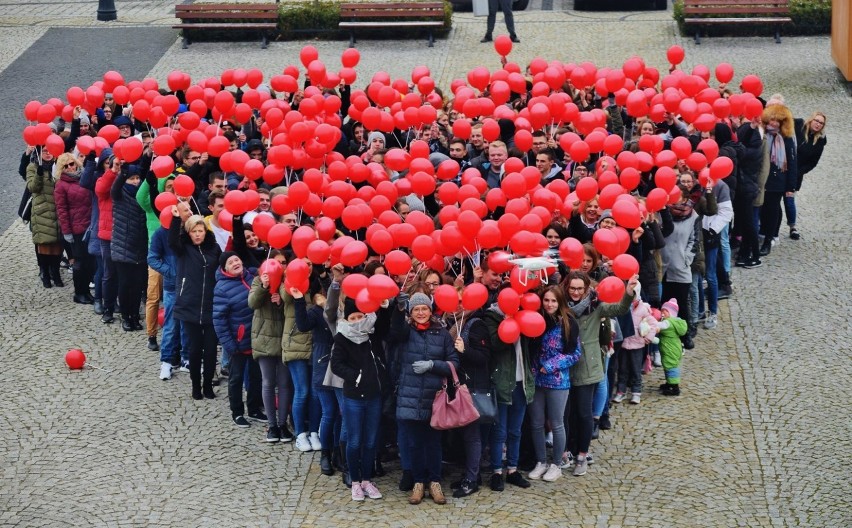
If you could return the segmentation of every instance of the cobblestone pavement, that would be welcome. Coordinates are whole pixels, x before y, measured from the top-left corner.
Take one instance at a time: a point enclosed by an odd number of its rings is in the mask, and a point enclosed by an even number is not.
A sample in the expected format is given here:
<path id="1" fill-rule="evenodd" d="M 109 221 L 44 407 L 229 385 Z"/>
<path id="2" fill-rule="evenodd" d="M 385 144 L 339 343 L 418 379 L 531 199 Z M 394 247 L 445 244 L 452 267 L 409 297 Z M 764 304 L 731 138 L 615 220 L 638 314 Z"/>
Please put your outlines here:
<path id="1" fill-rule="evenodd" d="M 838 527 L 852 524 L 852 485 L 849 478 L 852 424 L 844 383 L 850 378 L 850 256 L 852 191 L 843 181 L 848 158 L 852 109 L 829 56 L 829 38 L 785 38 L 780 47 L 770 38 L 705 40 L 700 47 L 679 36 L 665 11 L 582 13 L 554 10 L 517 13 L 518 33 L 522 40 L 509 58 L 522 64 L 534 56 L 612 66 L 636 54 L 663 70 L 666 48 L 676 42 L 687 48 L 685 67 L 731 61 L 738 75 L 760 73 L 768 93 L 783 92 L 797 117 L 819 108 L 827 113 L 829 142 L 820 166 L 808 176 L 799 198 L 801 241 L 784 238 L 759 270 L 734 270 L 735 296 L 720 303 L 719 328 L 699 333 L 698 344 L 685 358 L 684 395 L 675 399 L 659 397 L 653 390 L 663 379 L 659 368 L 645 378 L 646 389 L 641 406 L 614 406 L 614 427 L 592 445 L 596 462 L 584 478 L 567 475 L 554 483 L 534 482 L 529 491 L 509 487 L 502 495 L 486 490 L 440 507 L 427 502 L 412 508 L 395 486 L 399 464 L 385 464 L 391 474 L 377 481 L 386 498 L 353 505 L 338 478 L 320 475 L 317 454 L 299 454 L 292 445 L 266 445 L 259 425 L 243 431 L 231 425 L 223 386 L 215 403 L 191 401 L 187 375 L 179 374 L 166 383 L 157 380 L 158 354 L 146 350 L 143 336 L 99 323 L 88 308 L 71 303 L 71 286 L 44 290 L 38 284 L 29 235 L 19 222 L 0 235 L 0 253 L 8 271 L 0 276 L 3 351 L 0 381 L 8 388 L 0 405 L 0 461 L 2 468 L 0 526 L 490 526 L 697 526 Z M 394 76 L 405 76 L 415 65 L 428 64 L 441 87 L 478 65 L 498 66 L 491 46 L 479 44 L 485 20 L 457 13 L 452 34 L 430 50 L 420 41 L 360 41 L 362 73 L 385 69 Z M 214 74 L 228 67 L 259 67 L 269 74 L 297 61 L 302 42 L 274 42 L 264 51 L 255 43 L 197 43 L 183 51 L 177 39 L 149 74 L 162 80 L 170 69 L 180 68 L 196 77 Z M 72 346 L 84 349 L 93 368 L 69 373 L 61 357 Z M 332 69 L 346 42 L 314 42 Z M 5 68 L 17 54 L 10 39 L 0 39 L 0 68 Z"/>

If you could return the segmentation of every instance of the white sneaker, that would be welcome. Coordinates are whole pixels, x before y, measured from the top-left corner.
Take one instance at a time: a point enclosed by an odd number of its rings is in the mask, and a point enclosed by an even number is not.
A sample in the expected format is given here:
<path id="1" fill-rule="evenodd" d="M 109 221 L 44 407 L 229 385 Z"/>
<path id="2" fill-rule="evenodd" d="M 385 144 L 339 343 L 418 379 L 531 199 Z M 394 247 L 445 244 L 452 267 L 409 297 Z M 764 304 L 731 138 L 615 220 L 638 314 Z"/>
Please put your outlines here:
<path id="1" fill-rule="evenodd" d="M 545 438 L 545 443 L 547 447 L 552 447 L 553 445 L 553 434 L 551 430 L 550 432 L 546 433 Z"/>
<path id="2" fill-rule="evenodd" d="M 528 479 L 533 480 L 537 480 L 542 478 L 542 477 L 548 469 L 548 465 L 545 463 L 538 462 L 533 470 L 528 473 Z"/>
<path id="3" fill-rule="evenodd" d="M 629 403 L 638 405 L 640 403 L 641 399 L 641 394 L 639 393 L 633 393 Z"/>
<path id="4" fill-rule="evenodd" d="M 709 330 L 717 328 L 717 314 L 709 313 L 704 323 L 704 328 Z"/>
<path id="5" fill-rule="evenodd" d="M 162 362 L 159 377 L 162 380 L 166 380 L 171 379 L 172 373 L 172 365 L 168 362 Z"/>
<path id="6" fill-rule="evenodd" d="M 625 394 L 618 391 L 612 401 L 615 403 L 621 403 L 625 398 Z"/>
<path id="7" fill-rule="evenodd" d="M 309 438 L 310 444 L 313 451 L 319 451 L 322 449 L 321 442 L 319 436 L 317 432 L 311 432 Z"/>
<path id="8" fill-rule="evenodd" d="M 660 352 L 658 351 L 654 353 L 653 361 L 653 365 L 656 367 L 660 367 L 662 366 Z"/>
<path id="9" fill-rule="evenodd" d="M 295 444 L 297 449 L 302 452 L 307 452 L 312 450 L 312 446 L 308 437 L 308 434 L 303 432 L 298 435 L 296 439 L 296 443 Z"/>
<path id="10" fill-rule="evenodd" d="M 556 480 L 562 476 L 562 472 L 560 468 L 555 464 L 551 464 L 546 471 L 543 476 L 543 480 L 548 482 L 552 482 Z"/>
<path id="11" fill-rule="evenodd" d="M 181 366 L 180 364 L 179 372 L 187 373 L 190 371 L 189 366 L 189 362 L 187 361 L 181 361 Z"/>
<path id="12" fill-rule="evenodd" d="M 561 463 L 559 466 L 560 469 L 570 469 L 574 463 L 574 459 L 573 454 L 569 452 L 561 458 Z"/>

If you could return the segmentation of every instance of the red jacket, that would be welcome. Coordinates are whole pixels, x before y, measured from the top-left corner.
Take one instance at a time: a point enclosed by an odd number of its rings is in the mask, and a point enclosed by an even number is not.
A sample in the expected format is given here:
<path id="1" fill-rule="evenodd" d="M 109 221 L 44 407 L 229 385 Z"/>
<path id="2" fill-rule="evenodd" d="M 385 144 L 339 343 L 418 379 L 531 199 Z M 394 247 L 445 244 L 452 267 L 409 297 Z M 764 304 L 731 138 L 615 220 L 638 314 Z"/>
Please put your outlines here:
<path id="1" fill-rule="evenodd" d="M 98 200 L 99 215 L 98 230 L 97 236 L 103 240 L 111 241 L 112 237 L 113 221 L 112 209 L 113 203 L 110 195 L 112 186 L 117 176 L 110 168 L 98 179 L 95 185 L 95 190 Z"/>
<path id="2" fill-rule="evenodd" d="M 87 230 L 90 224 L 92 209 L 92 199 L 91 192 L 79 185 L 79 180 L 63 173 L 55 186 L 54 197 L 60 229 L 63 234 L 81 235 Z"/>

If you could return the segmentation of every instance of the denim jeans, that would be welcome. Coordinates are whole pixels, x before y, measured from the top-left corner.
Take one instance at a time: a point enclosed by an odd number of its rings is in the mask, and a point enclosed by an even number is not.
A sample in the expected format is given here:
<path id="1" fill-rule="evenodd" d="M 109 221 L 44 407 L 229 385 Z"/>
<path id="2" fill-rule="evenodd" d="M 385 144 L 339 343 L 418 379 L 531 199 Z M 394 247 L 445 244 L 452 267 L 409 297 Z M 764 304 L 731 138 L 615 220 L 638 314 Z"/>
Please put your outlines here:
<path id="1" fill-rule="evenodd" d="M 411 463 L 411 469 L 414 481 L 419 483 L 440 482 L 441 478 L 442 451 L 441 432 L 432 428 L 429 421 L 399 420 L 398 426 L 406 429 L 409 442 Z"/>
<path id="2" fill-rule="evenodd" d="M 681 305 L 681 317 L 685 319 L 687 323 L 691 325 L 697 322 L 700 316 L 700 312 L 703 308 L 704 304 L 702 283 L 703 281 L 703 275 L 696 271 L 692 271 L 692 282 L 689 291 L 689 303 L 685 311 Z"/>
<path id="3" fill-rule="evenodd" d="M 286 426 L 286 420 L 290 405 L 289 396 L 290 375 L 288 370 L 278 356 L 258 357 L 262 378 L 262 398 L 269 427 L 282 427 Z M 276 391 L 278 396 L 276 405 Z"/>
<path id="4" fill-rule="evenodd" d="M 561 455 L 565 451 L 566 439 L 563 418 L 569 395 L 569 389 L 556 389 L 536 387 L 534 399 L 528 407 L 533 445 L 537 462 L 546 463 L 545 418 L 549 419 L 551 423 L 553 436 L 553 462 L 557 464 L 561 463 Z"/>
<path id="5" fill-rule="evenodd" d="M 311 433 L 318 433 L 319 431 L 322 414 L 322 408 L 321 403 L 317 394 L 317 387 L 312 386 L 310 392 L 308 404 L 308 431 Z"/>
<path id="6" fill-rule="evenodd" d="M 491 446 L 491 454 L 490 452 L 492 470 L 496 472 L 501 471 L 503 466 L 502 458 L 504 443 L 507 450 L 507 462 L 508 468 L 513 469 L 517 468 L 518 464 L 521 436 L 521 430 L 527 406 L 526 398 L 522 382 L 517 382 L 512 394 L 512 405 L 498 403 L 498 410 L 497 423 L 492 431 Z"/>
<path id="7" fill-rule="evenodd" d="M 793 226 L 796 224 L 797 216 L 797 212 L 795 200 L 795 196 L 784 196 L 784 208 L 788 226 Z"/>
<path id="8" fill-rule="evenodd" d="M 606 356 L 604 362 L 604 378 L 596 386 L 593 399 L 593 417 L 599 417 L 603 415 L 608 401 L 609 390 L 607 374 L 610 360 L 609 356 Z"/>
<path id="9" fill-rule="evenodd" d="M 232 355 L 232 368 L 229 373 L 228 386 L 229 401 L 232 417 L 242 416 L 245 411 L 242 396 L 245 371 L 248 373 L 247 404 L 249 414 L 253 414 L 263 409 L 261 373 L 257 363 L 250 354 L 237 353 Z"/>
<path id="10" fill-rule="evenodd" d="M 726 225 L 722 230 L 720 234 L 720 246 L 717 253 L 721 253 L 721 259 L 724 271 L 730 275 L 731 269 L 731 259 L 730 232 L 730 225 Z M 705 257 L 709 262 L 709 257 Z M 707 271 L 709 275 L 709 267 Z"/>
<path id="11" fill-rule="evenodd" d="M 94 255 L 96 266 L 95 272 L 94 276 L 93 281 L 95 285 L 94 292 L 94 299 L 99 300 L 103 299 L 102 293 L 103 289 L 102 278 L 103 280 L 103 259 L 99 252 L 98 254 Z"/>
<path id="12" fill-rule="evenodd" d="M 336 424 L 339 420 L 338 411 L 338 405 L 333 389 L 326 387 L 315 387 L 313 393 L 318 399 L 322 409 L 319 427 L 319 435 L 322 446 L 322 449 L 332 449 L 339 443 L 335 441 Z M 339 430 L 337 435 L 339 438 Z"/>
<path id="13" fill-rule="evenodd" d="M 482 456 L 482 446 L 484 445 L 482 432 L 483 426 L 476 422 L 474 422 L 461 429 L 464 444 L 465 454 L 465 469 L 464 478 L 475 483 L 480 471 L 480 464 Z"/>
<path id="14" fill-rule="evenodd" d="M 381 398 L 377 396 L 372 398 L 362 399 L 343 398 L 343 412 L 345 419 L 349 425 L 347 432 L 346 455 L 350 476 L 353 482 L 371 481 L 376 453 L 376 442 L 381 416 Z"/>
<path id="15" fill-rule="evenodd" d="M 175 291 L 164 290 L 163 294 L 164 318 L 160 353 L 160 358 L 161 362 L 172 362 L 175 349 L 181 342 L 181 353 L 182 359 L 188 359 L 188 346 L 183 340 L 185 332 L 181 332 L 181 322 L 174 318 L 173 314 L 176 297 Z"/>
<path id="16" fill-rule="evenodd" d="M 292 380 L 294 391 L 292 410 L 294 426 L 296 435 L 307 431 L 308 405 L 310 386 L 310 368 L 308 360 L 292 360 L 285 363 L 289 371 Z"/>
<path id="17" fill-rule="evenodd" d="M 347 434 L 346 418 L 343 412 L 343 400 L 344 402 L 343 389 L 341 388 L 332 388 L 340 411 L 341 417 L 341 421 L 340 430 L 338 438 L 338 444 L 346 445 L 347 440 Z"/>
<path id="18" fill-rule="evenodd" d="M 400 465 L 402 470 L 412 470 L 411 442 L 408 428 L 404 427 L 401 421 L 398 421 L 397 426 L 397 442 L 400 459 Z"/>
<path id="19" fill-rule="evenodd" d="M 102 283 L 102 300 L 106 311 L 114 312 L 118 288 L 115 266 L 111 257 L 111 241 L 100 239 L 101 256 L 103 264 Z"/>
<path id="20" fill-rule="evenodd" d="M 721 248 L 718 247 L 710 248 L 705 247 L 705 263 L 706 271 L 705 276 L 708 284 L 707 291 L 707 307 L 709 311 L 714 314 L 718 314 L 718 289 L 717 260 L 718 254 Z M 702 302 L 698 309 L 703 309 L 704 303 Z"/>

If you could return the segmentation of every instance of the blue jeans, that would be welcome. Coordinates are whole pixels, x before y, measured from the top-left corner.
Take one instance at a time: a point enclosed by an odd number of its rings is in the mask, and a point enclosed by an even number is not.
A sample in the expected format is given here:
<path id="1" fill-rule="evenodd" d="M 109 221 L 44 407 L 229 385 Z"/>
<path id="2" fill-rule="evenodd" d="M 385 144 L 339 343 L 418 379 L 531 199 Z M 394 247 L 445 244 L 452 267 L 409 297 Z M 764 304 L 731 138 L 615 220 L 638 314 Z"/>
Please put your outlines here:
<path id="1" fill-rule="evenodd" d="M 344 402 L 343 389 L 341 388 L 334 388 L 333 390 L 341 415 L 341 420 L 340 429 L 338 437 L 338 444 L 346 444 L 347 439 L 346 422 L 346 418 L 343 412 L 343 400 Z"/>
<path id="2" fill-rule="evenodd" d="M 182 323 L 173 317 L 173 312 L 176 299 L 175 291 L 163 290 L 164 320 L 162 331 L 161 352 L 160 362 L 171 362 L 173 358 L 175 350 L 180 343 L 181 349 L 181 360 L 189 362 L 189 346 L 186 332 L 182 332 Z"/>
<path id="3" fill-rule="evenodd" d="M 496 472 L 502 471 L 503 464 L 502 459 L 504 443 L 507 449 L 507 464 L 509 469 L 517 469 L 521 437 L 521 430 L 527 405 L 526 398 L 522 382 L 517 382 L 512 392 L 512 404 L 498 403 L 498 421 L 492 431 L 490 456 L 491 460 L 492 470 Z"/>
<path id="4" fill-rule="evenodd" d="M 411 443 L 409 431 L 406 427 L 402 426 L 402 422 L 400 420 L 397 424 L 397 443 L 399 452 L 401 469 L 404 470 L 412 470 Z"/>
<path id="5" fill-rule="evenodd" d="M 706 271 L 705 276 L 708 284 L 707 291 L 707 306 L 710 313 L 717 314 L 718 310 L 718 289 L 717 260 L 718 254 L 721 248 L 724 256 L 724 248 L 715 247 L 713 248 L 707 248 L 705 245 L 705 261 Z M 698 308 L 702 309 L 704 306 L 703 301 Z"/>
<path id="6" fill-rule="evenodd" d="M 795 195 L 789 197 L 785 195 L 784 200 L 784 207 L 788 226 L 795 226 L 797 217 L 797 212 L 795 200 Z"/>
<path id="7" fill-rule="evenodd" d="M 292 412 L 295 431 L 296 435 L 306 432 L 308 413 L 308 404 L 310 388 L 310 368 L 308 360 L 293 360 L 285 363 L 290 373 L 294 389 L 294 396 L 292 406 Z"/>
<path id="8" fill-rule="evenodd" d="M 310 433 L 319 432 L 322 413 L 322 408 L 321 403 L 317 394 L 317 387 L 311 387 L 308 405 L 308 430 Z"/>
<path id="9" fill-rule="evenodd" d="M 343 404 L 343 413 L 349 426 L 347 432 L 346 455 L 350 476 L 353 482 L 371 481 L 376 453 L 376 442 L 381 416 L 381 398 L 377 396 L 361 400 L 344 397 Z"/>
<path id="10" fill-rule="evenodd" d="M 721 253 L 723 268 L 729 275 L 731 271 L 731 258 L 730 235 L 730 226 L 726 225 L 722 230 L 720 234 L 720 247 L 718 249 Z M 709 266 L 707 272 L 709 275 Z"/>
<path id="11" fill-rule="evenodd" d="M 411 468 L 414 481 L 419 483 L 440 482 L 441 478 L 442 451 L 441 432 L 432 428 L 429 421 L 399 420 L 398 427 L 407 429 L 410 450 Z"/>
<path id="12" fill-rule="evenodd" d="M 116 273 L 116 268 L 111 256 L 111 241 L 100 239 L 101 254 L 103 263 L 102 284 L 102 300 L 105 310 L 111 312 L 115 312 L 115 307 L 118 287 Z"/>
<path id="13" fill-rule="evenodd" d="M 93 281 L 95 286 L 94 291 L 94 298 L 98 300 L 102 300 L 102 287 L 103 269 L 104 269 L 102 256 L 98 253 L 99 254 L 94 255 L 96 263 L 96 269 Z"/>
<path id="14" fill-rule="evenodd" d="M 335 426 L 338 416 L 338 406 L 333 389 L 325 387 L 315 387 L 313 393 L 318 400 L 321 406 L 321 417 L 318 428 L 322 449 L 331 449 L 338 444 L 335 441 Z"/>
<path id="15" fill-rule="evenodd" d="M 610 359 L 607 355 L 604 362 L 604 378 L 596 386 L 593 399 L 593 416 L 598 417 L 602 416 L 608 400 L 609 391 L 607 374 L 608 370 L 609 360 Z"/>
<path id="16" fill-rule="evenodd" d="M 703 275 L 693 270 L 692 275 L 692 282 L 690 286 L 689 295 L 690 300 L 686 317 L 684 317 L 688 324 L 696 324 L 700 316 L 700 311 L 704 305 L 702 283 Z"/>

